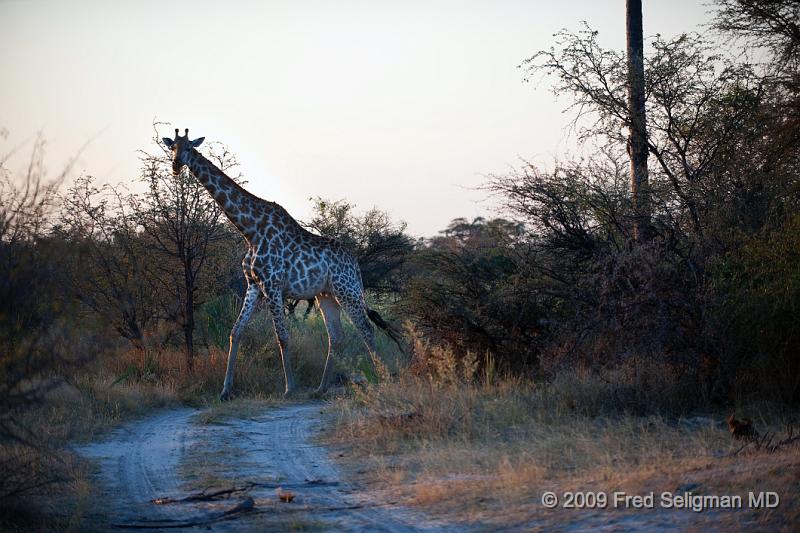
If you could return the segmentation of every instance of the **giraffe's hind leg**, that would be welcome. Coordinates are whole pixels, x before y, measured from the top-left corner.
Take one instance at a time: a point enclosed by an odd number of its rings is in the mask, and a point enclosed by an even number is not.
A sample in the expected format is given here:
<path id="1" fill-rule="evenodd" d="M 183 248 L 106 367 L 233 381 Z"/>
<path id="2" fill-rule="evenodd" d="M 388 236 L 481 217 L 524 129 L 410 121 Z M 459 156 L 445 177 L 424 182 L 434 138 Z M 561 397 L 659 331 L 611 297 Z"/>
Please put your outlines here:
<path id="1" fill-rule="evenodd" d="M 274 289 L 265 289 L 264 292 L 268 300 L 278 344 L 280 350 L 285 377 L 285 396 L 291 395 L 295 387 L 292 366 L 291 355 L 289 345 L 289 331 L 284 313 L 283 298 L 280 290 Z"/>
<path id="2" fill-rule="evenodd" d="M 256 306 L 260 291 L 255 283 L 249 283 L 240 313 L 231 331 L 230 338 L 230 345 L 227 363 L 227 368 L 220 400 L 225 401 L 231 398 L 235 363 L 238 351 L 239 341 L 243 330 L 249 320 L 252 313 Z"/>
<path id="3" fill-rule="evenodd" d="M 376 348 L 374 331 L 368 317 L 366 305 L 363 298 L 360 294 L 346 293 L 341 295 L 337 295 L 337 299 L 357 330 L 367 349 L 376 371 L 380 374 L 383 370 L 384 366 L 377 355 Z"/>
<path id="4" fill-rule="evenodd" d="M 327 357 L 320 385 L 314 394 L 319 395 L 323 394 L 328 388 L 331 376 L 335 354 L 341 354 L 341 344 L 343 340 L 343 335 L 340 317 L 340 307 L 335 298 L 328 294 L 322 294 L 317 297 L 317 302 L 327 330 L 329 338 L 329 344 Z"/>

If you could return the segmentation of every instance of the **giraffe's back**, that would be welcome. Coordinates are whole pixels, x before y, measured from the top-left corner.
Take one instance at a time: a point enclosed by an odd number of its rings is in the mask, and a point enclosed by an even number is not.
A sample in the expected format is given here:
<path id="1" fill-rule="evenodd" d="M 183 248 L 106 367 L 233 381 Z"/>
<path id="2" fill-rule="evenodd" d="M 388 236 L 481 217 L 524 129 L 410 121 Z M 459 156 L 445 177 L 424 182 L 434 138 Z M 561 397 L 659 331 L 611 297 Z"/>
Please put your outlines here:
<path id="1" fill-rule="evenodd" d="M 281 232 L 266 240 L 267 245 L 256 251 L 256 259 L 253 263 L 253 273 L 256 279 L 268 280 L 272 283 L 279 283 L 284 297 L 295 299 L 310 299 L 322 293 L 342 294 L 346 292 L 362 293 L 361 279 L 357 260 L 336 240 L 310 233 L 295 222 Z"/>

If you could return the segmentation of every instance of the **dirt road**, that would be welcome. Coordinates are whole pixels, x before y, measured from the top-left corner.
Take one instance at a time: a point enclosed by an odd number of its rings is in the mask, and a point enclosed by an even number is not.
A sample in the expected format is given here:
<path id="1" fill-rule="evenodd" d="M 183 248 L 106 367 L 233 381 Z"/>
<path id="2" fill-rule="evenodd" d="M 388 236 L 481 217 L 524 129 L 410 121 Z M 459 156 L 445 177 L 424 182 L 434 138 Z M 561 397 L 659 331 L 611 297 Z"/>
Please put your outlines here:
<path id="1" fill-rule="evenodd" d="M 321 404 L 306 403 L 265 408 L 257 415 L 244 418 L 232 417 L 216 421 L 203 421 L 202 411 L 186 408 L 164 411 L 118 429 L 104 441 L 78 448 L 78 453 L 97 462 L 98 466 L 94 481 L 99 489 L 92 514 L 98 523 L 123 528 L 152 529 L 214 526 L 213 530 L 279 530 L 334 529 L 338 531 L 437 531 L 449 529 L 444 525 L 429 522 L 420 514 L 389 502 L 375 501 L 361 491 L 355 482 L 346 480 L 329 458 L 328 450 L 312 442 L 321 425 Z M 288 492 L 295 496 L 291 502 L 281 502 L 280 495 L 288 499 Z"/>

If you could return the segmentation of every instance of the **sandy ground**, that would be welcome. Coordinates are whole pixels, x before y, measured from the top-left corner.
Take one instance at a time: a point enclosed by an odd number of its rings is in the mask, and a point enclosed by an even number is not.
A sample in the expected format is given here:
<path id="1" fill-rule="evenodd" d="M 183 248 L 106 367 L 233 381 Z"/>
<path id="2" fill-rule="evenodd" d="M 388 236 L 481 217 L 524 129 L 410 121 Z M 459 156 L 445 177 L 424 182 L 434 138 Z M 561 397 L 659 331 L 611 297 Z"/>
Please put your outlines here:
<path id="1" fill-rule="evenodd" d="M 365 488 L 365 465 L 357 466 L 354 458 L 336 457 L 346 465 L 344 470 L 331 460 L 331 450 L 318 444 L 317 437 L 324 423 L 323 403 L 305 403 L 275 406 L 259 405 L 227 412 L 185 408 L 166 410 L 119 428 L 102 441 L 75 449 L 94 463 L 94 495 L 80 529 L 106 530 L 112 528 L 151 530 L 197 528 L 219 531 L 307 531 L 311 530 L 397 532 L 410 531 L 671 531 L 794 530 L 799 458 L 793 449 L 784 453 L 700 464 L 689 470 L 660 475 L 629 485 L 632 494 L 666 490 L 679 492 L 689 482 L 698 493 L 728 494 L 731 480 L 739 479 L 748 486 L 770 486 L 786 497 L 782 512 L 765 518 L 763 511 L 703 512 L 659 509 L 632 511 L 544 509 L 539 501 L 543 487 L 526 487 L 513 502 L 481 502 L 468 492 L 428 508 L 432 515 L 403 505 L 410 498 L 398 491 Z M 583 490 L 611 490 L 608 482 L 594 487 L 591 483 Z M 281 502 L 280 494 L 292 493 L 292 502 Z M 752 477 L 751 472 L 763 472 L 765 477 Z"/>
<path id="2" fill-rule="evenodd" d="M 263 408 L 263 413 L 245 418 L 233 417 L 208 423 L 199 416 L 203 411 L 187 408 L 163 411 L 148 418 L 120 427 L 105 440 L 75 449 L 79 454 L 94 461 L 97 466 L 92 478 L 97 492 L 86 520 L 98 528 L 162 529 L 212 526 L 214 530 L 313 530 L 406 532 L 451 530 L 446 524 L 430 522 L 422 515 L 389 501 L 380 501 L 363 492 L 357 483 L 345 479 L 329 457 L 329 451 L 313 442 L 321 423 L 321 404 L 307 403 Z M 294 495 L 293 502 L 282 502 L 279 496 L 288 492 Z"/>

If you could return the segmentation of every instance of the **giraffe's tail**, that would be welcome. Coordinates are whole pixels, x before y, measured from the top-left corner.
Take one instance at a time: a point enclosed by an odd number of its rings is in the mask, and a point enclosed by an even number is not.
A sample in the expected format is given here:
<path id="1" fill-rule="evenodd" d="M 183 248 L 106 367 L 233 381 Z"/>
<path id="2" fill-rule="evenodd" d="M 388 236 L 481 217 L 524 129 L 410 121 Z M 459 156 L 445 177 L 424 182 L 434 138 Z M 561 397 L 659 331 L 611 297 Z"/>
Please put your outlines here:
<path id="1" fill-rule="evenodd" d="M 401 341 L 402 337 L 396 328 L 386 322 L 377 311 L 367 308 L 367 313 L 369 318 L 373 322 L 389 336 L 398 346 L 401 352 L 405 353 L 405 350 Z"/>

